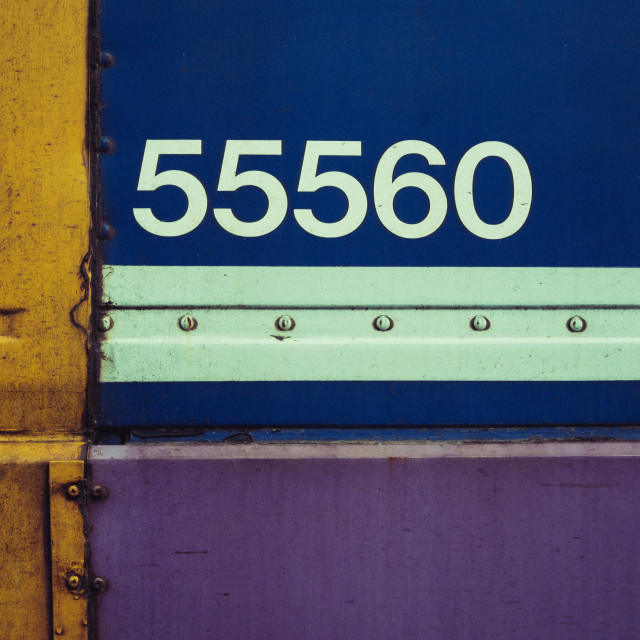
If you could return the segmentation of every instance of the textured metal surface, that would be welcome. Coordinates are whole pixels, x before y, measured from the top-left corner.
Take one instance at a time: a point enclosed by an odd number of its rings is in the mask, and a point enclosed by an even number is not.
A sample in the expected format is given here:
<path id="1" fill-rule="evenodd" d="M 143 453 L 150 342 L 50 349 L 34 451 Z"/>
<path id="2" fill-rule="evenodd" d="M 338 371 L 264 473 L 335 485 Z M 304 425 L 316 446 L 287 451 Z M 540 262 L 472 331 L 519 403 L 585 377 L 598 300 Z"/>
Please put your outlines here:
<path id="1" fill-rule="evenodd" d="M 388 331 L 375 330 L 376 311 L 357 309 L 300 309 L 281 316 L 279 309 L 197 309 L 184 316 L 184 309 L 112 310 L 113 328 L 104 334 L 101 382 L 328 381 L 503 381 L 640 380 L 640 309 L 530 310 L 497 309 L 487 312 L 485 330 L 473 330 L 475 310 L 445 309 L 412 309 L 388 310 Z M 567 322 L 578 311 L 588 320 L 588 330 L 571 332 Z"/>
<path id="2" fill-rule="evenodd" d="M 49 465 L 49 497 L 52 603 L 53 637 L 62 636 L 69 640 L 86 640 L 88 636 L 88 613 L 87 609 L 88 583 L 85 556 L 86 539 L 85 534 L 86 494 L 84 472 L 85 467 L 83 460 L 51 461 Z"/>
<path id="3" fill-rule="evenodd" d="M 103 426 L 293 424 L 331 425 L 396 424 L 631 424 L 640 415 L 636 350 L 638 346 L 637 271 L 629 269 L 481 268 L 474 269 L 366 268 L 136 267 L 106 267 L 104 299 L 108 304 L 103 347 L 99 421 Z M 373 322 L 384 309 L 395 325 L 389 332 L 374 331 Z M 570 332 L 568 321 L 578 311 L 588 321 L 586 332 Z M 488 322 L 488 331 L 472 331 L 472 319 L 480 310 Z M 284 310 L 295 324 L 286 334 L 276 326 Z M 190 332 L 179 331 L 179 319 L 191 317 Z M 445 380 L 460 381 L 450 386 L 436 382 Z M 529 386 L 514 381 L 537 381 Z"/>
<path id="4" fill-rule="evenodd" d="M 53 458 L 59 460 L 73 460 L 82 457 L 82 443 L 77 440 L 55 440 L 29 441 L 15 435 L 0 440 L 0 576 L 0 636 L 5 640 L 43 639 L 51 636 L 51 541 L 48 534 L 49 528 L 47 504 L 49 500 L 48 462 Z"/>
<path id="5" fill-rule="evenodd" d="M 163 427 L 155 427 L 131 429 L 129 443 L 219 443 L 223 442 L 260 443 L 361 443 L 424 442 L 439 443 L 450 442 L 471 444 L 484 443 L 537 443 L 559 441 L 573 442 L 640 441 L 640 428 L 636 426 L 630 427 L 606 427 L 602 426 L 582 427 L 458 427 L 454 428 L 432 427 L 405 427 L 401 429 L 387 427 L 331 428 L 297 428 L 267 427 L 221 428 L 215 429 Z M 122 444 L 122 433 L 116 432 L 99 432 L 97 441 L 101 444 Z"/>
<path id="6" fill-rule="evenodd" d="M 537 307 L 605 306 L 622 307 L 640 305 L 640 270 L 624 268 L 591 268 L 477 267 L 473 268 L 367 267 L 197 267 L 137 266 L 116 265 L 104 267 L 104 286 L 102 302 L 107 305 L 138 308 L 171 306 L 214 307 L 463 307 Z"/>
<path id="7" fill-rule="evenodd" d="M 88 324 L 88 294 L 84 260 L 89 248 L 89 223 L 88 159 L 85 150 L 85 126 L 87 99 L 87 76 L 88 4 L 85 0 L 11 2 L 0 0 L 0 112 L 3 121 L 0 130 L 0 395 L 0 429 L 36 432 L 79 432 L 84 403 L 87 372 L 84 330 Z"/>
<path id="8" fill-rule="evenodd" d="M 377 639 L 404 638 L 471 640 L 479 638 L 549 640 L 636 639 L 640 631 L 638 572 L 640 515 L 633 505 L 640 487 L 640 444 L 572 444 L 539 445 L 216 445 L 94 447 L 91 454 L 92 479 L 109 489 L 109 499 L 91 506 L 91 554 L 95 572 L 109 579 L 110 589 L 99 596 L 97 617 L 100 640 L 229 639 Z"/>
<path id="9" fill-rule="evenodd" d="M 586 313 L 592 305 L 613 317 L 638 306 L 640 182 L 635 161 L 640 143 L 637 115 L 640 9 L 625 1 L 568 3 L 487 0 L 483 3 L 400 0 L 309 1 L 247 0 L 243 4 L 156 0 L 151 12 L 143 2 L 104 0 L 99 22 L 103 51 L 101 193 L 103 205 L 105 307 L 122 307 L 103 349 L 99 426 L 290 424 L 318 425 L 365 424 L 618 424 L 638 421 L 638 378 L 636 348 L 640 324 L 634 315 L 621 318 L 628 340 L 596 342 L 598 320 Z M 396 327 L 374 343 L 340 315 L 323 318 L 335 330 L 327 340 L 305 322 L 300 306 L 323 322 L 319 308 L 374 308 L 392 318 Z M 469 317 L 448 316 L 442 321 L 453 330 L 442 342 L 432 315 L 424 315 L 418 341 L 399 339 L 407 323 L 393 308 L 439 306 L 469 309 Z M 229 335 L 226 327 L 245 328 L 246 306 L 269 307 L 276 315 L 264 327 L 286 314 L 296 323 L 290 339 L 262 335 L 261 330 Z M 559 328 L 561 340 L 537 318 L 519 315 L 520 337 L 501 332 L 502 319 L 489 311 L 494 307 L 566 309 Z M 567 387 L 512 389 L 507 381 L 603 381 L 618 384 L 567 392 Z M 198 330 L 175 337 L 156 307 L 196 318 Z M 468 327 L 474 314 L 486 317 L 476 337 L 458 341 L 455 326 Z M 588 329 L 566 338 L 568 319 L 579 313 Z M 302 414 L 290 396 L 310 396 Z M 622 414 L 607 414 L 608 406 L 623 404 Z M 472 389 L 458 381 L 489 383 Z M 421 381 L 451 381 L 431 388 Z M 539 416 L 550 395 L 553 408 Z M 141 404 L 152 409 L 132 418 Z M 596 409 L 584 411 L 584 395 Z M 378 312 L 363 324 L 369 330 Z"/>
<path id="10" fill-rule="evenodd" d="M 86 151 L 88 14 L 90 3 L 85 0 L 0 0 L 0 291 L 0 432 L 6 432 L 0 443 L 0 636 L 4 640 L 38 640 L 52 637 L 52 545 L 50 524 L 62 526 L 64 535 L 70 520 L 58 521 L 52 509 L 53 522 L 49 523 L 49 460 L 77 460 L 83 456 L 82 419 L 86 399 L 87 359 L 85 345 L 89 311 L 87 260 L 90 224 L 88 162 Z M 53 538 L 56 553 L 60 541 L 58 528 Z M 76 638 L 75 633 L 55 637 Z M 84 535 L 81 520 L 78 534 Z"/>

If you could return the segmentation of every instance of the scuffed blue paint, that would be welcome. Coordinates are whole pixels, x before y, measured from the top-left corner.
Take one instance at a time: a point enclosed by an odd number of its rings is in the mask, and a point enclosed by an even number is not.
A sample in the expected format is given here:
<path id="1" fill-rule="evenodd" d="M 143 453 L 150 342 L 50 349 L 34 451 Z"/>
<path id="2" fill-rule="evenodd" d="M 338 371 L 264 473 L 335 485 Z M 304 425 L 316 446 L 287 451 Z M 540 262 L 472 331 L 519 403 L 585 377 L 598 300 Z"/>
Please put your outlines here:
<path id="1" fill-rule="evenodd" d="M 168 429 L 133 430 L 130 435 L 130 442 L 138 444 L 151 443 L 181 443 L 190 442 L 207 443 L 232 442 L 241 443 L 247 441 L 268 443 L 273 442 L 287 443 L 304 442 L 396 442 L 419 441 L 442 442 L 512 442 L 535 441 L 600 440 L 640 440 L 640 427 L 594 427 L 554 428 L 459 428 L 355 429 L 249 429 L 245 430 L 231 429 L 213 429 L 187 435 L 181 435 Z M 115 444 L 122 441 L 122 434 L 111 433 L 100 437 L 101 444 Z"/>

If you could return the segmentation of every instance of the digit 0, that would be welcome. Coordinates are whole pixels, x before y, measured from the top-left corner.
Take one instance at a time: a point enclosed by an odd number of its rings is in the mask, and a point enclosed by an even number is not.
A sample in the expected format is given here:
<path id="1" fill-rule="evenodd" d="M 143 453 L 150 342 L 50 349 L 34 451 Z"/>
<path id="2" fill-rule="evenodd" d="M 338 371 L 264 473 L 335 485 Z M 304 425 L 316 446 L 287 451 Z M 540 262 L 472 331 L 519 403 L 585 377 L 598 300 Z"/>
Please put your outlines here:
<path id="1" fill-rule="evenodd" d="M 454 194 L 457 212 L 462 223 L 471 233 L 481 238 L 494 240 L 506 238 L 516 233 L 525 224 L 530 211 L 532 200 L 532 180 L 530 170 L 524 157 L 513 147 L 505 143 L 496 141 L 488 141 L 476 145 L 467 151 L 460 161 L 456 173 L 454 185 Z M 513 198 L 511 210 L 503 222 L 496 224 L 489 224 L 480 219 L 475 207 L 473 189 L 475 172 L 480 162 L 489 157 L 498 157 L 505 161 L 511 170 L 513 182 Z"/>

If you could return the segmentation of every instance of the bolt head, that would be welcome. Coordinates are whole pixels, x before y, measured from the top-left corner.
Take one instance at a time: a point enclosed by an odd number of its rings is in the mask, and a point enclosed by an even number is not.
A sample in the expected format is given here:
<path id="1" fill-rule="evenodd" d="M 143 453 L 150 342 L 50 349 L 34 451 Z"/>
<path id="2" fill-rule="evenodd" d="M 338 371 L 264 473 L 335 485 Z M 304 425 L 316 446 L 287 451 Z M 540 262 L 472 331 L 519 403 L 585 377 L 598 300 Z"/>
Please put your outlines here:
<path id="1" fill-rule="evenodd" d="M 294 319 L 287 315 L 283 315 L 278 318 L 275 323 L 276 328 L 281 331 L 292 331 L 295 325 Z"/>
<path id="2" fill-rule="evenodd" d="M 579 316 L 575 316 L 570 318 L 567 324 L 568 329 L 573 333 L 577 333 L 585 331 L 587 324 L 583 318 Z"/>
<path id="3" fill-rule="evenodd" d="M 374 328 L 379 331 L 383 332 L 388 331 L 392 329 L 394 325 L 393 320 L 388 316 L 384 315 L 380 315 L 374 319 L 373 324 Z"/>
<path id="4" fill-rule="evenodd" d="M 95 576 L 92 582 L 92 586 L 94 590 L 99 592 L 104 591 L 107 587 L 107 581 L 104 577 Z"/>
<path id="5" fill-rule="evenodd" d="M 80 493 L 80 491 L 77 485 L 70 485 L 67 489 L 67 495 L 72 498 L 76 498 Z"/>
<path id="6" fill-rule="evenodd" d="M 104 153 L 110 153 L 114 148 L 114 144 L 113 139 L 107 136 L 103 136 L 100 140 L 100 150 Z"/>
<path id="7" fill-rule="evenodd" d="M 91 490 L 91 497 L 95 500 L 100 500 L 104 499 L 108 497 L 108 489 L 101 485 L 94 485 Z"/>
<path id="8" fill-rule="evenodd" d="M 184 331 L 190 331 L 195 330 L 198 324 L 196 319 L 192 316 L 187 314 L 179 318 L 178 323 L 179 327 Z"/>
<path id="9" fill-rule="evenodd" d="M 114 65 L 115 61 L 115 57 L 109 52 L 103 51 L 100 55 L 100 63 L 103 68 L 108 68 Z"/>
<path id="10" fill-rule="evenodd" d="M 111 225 L 107 223 L 102 223 L 104 224 L 100 225 L 97 231 L 97 235 L 98 239 L 103 240 L 107 240 L 112 238 L 115 234 L 115 230 Z"/>
<path id="11" fill-rule="evenodd" d="M 114 322 L 111 316 L 105 314 L 100 317 L 98 323 L 98 327 L 101 331 L 106 332 L 110 330 L 114 326 Z"/>
<path id="12" fill-rule="evenodd" d="M 484 331 L 488 330 L 490 326 L 490 322 L 486 317 L 481 315 L 476 315 L 478 316 L 473 317 L 471 321 L 471 328 L 476 331 Z"/>
<path id="13" fill-rule="evenodd" d="M 72 575 L 68 576 L 66 581 L 69 588 L 74 590 L 78 588 L 80 586 L 81 582 L 79 576 L 78 576 L 74 574 L 70 574 Z"/>

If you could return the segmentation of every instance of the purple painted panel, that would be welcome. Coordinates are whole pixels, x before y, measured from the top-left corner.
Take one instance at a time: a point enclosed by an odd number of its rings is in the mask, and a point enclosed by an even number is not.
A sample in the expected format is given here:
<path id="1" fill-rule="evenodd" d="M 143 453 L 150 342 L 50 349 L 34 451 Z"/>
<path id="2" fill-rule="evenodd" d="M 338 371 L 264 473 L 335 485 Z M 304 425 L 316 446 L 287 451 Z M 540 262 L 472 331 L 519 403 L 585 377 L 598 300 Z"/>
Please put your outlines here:
<path id="1" fill-rule="evenodd" d="M 109 498 L 90 507 L 91 549 L 94 572 L 109 579 L 110 589 L 97 596 L 98 640 L 373 640 L 418 639 L 637 640 L 640 636 L 640 450 L 637 443 L 565 445 L 134 445 L 91 449 L 91 481 L 109 487 Z"/>

